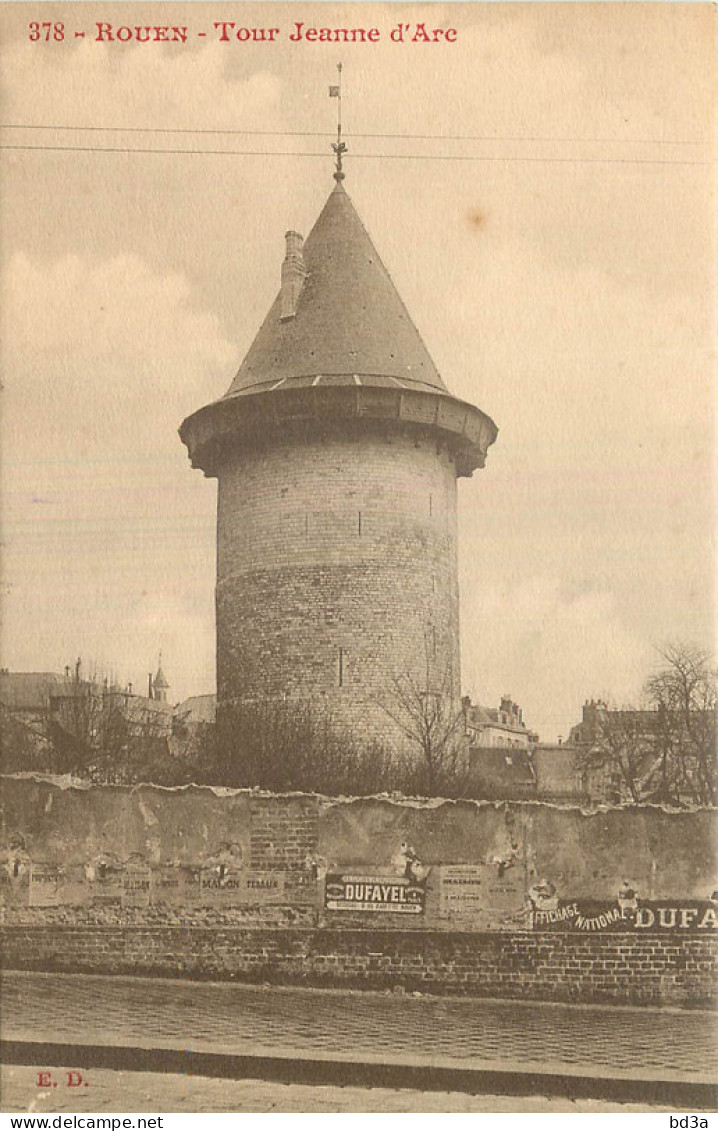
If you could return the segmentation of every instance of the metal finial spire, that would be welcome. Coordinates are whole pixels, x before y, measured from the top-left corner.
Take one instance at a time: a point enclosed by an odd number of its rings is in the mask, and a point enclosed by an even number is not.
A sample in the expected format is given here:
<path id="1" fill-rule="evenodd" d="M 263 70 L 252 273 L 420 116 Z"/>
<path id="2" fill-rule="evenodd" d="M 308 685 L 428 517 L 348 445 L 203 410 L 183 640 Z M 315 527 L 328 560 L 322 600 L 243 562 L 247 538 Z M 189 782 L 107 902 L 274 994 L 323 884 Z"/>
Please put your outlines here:
<path id="1" fill-rule="evenodd" d="M 345 175 L 342 168 L 342 160 L 343 156 L 347 151 L 347 147 L 342 138 L 341 107 L 341 88 L 342 64 L 338 63 L 337 67 L 338 75 L 338 84 L 329 88 L 330 97 L 336 97 L 338 101 L 337 130 L 337 142 L 331 144 L 336 157 L 336 170 L 334 174 L 334 178 L 338 183 L 342 181 Z"/>

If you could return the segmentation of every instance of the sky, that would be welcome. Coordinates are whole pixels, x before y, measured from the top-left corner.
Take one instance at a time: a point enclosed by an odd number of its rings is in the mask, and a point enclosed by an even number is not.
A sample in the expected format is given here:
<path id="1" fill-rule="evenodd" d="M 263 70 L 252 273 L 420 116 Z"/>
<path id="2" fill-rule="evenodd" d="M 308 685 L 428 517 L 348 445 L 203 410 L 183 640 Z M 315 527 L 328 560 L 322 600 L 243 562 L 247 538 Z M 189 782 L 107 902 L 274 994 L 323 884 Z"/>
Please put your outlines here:
<path id="1" fill-rule="evenodd" d="M 713 332 L 715 327 L 712 112 L 715 89 L 715 20 L 710 4 L 166 4 L 0 5 L 3 142 L 0 170 L 3 565 L 2 664 L 12 670 L 59 671 L 76 660 L 142 689 L 161 649 L 173 700 L 214 690 L 215 482 L 192 470 L 176 431 L 184 416 L 225 393 L 278 289 L 285 229 L 308 233 L 333 186 L 331 149 L 337 104 L 327 96 L 342 61 L 346 187 L 450 391 L 490 414 L 500 429 L 485 468 L 459 483 L 462 689 L 487 706 L 509 692 L 544 741 L 567 735 L 587 697 L 636 703 L 662 642 L 680 640 L 713 649 Z M 97 42 L 96 21 L 120 25 L 187 24 L 187 43 Z M 380 42 L 345 44 L 289 41 L 296 20 L 310 26 L 378 28 Z M 399 23 L 456 29 L 455 42 L 392 42 L 389 32 Z M 215 20 L 253 28 L 279 27 L 275 42 L 220 42 Z M 63 21 L 62 39 L 31 41 L 29 23 Z"/>

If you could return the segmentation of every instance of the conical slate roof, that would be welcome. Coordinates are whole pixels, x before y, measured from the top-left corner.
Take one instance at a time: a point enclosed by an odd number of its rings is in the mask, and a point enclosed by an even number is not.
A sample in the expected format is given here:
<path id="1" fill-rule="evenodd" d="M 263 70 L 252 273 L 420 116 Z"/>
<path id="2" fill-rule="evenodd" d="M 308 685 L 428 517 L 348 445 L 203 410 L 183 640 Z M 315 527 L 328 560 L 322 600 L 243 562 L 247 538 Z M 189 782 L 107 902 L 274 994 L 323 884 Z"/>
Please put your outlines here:
<path id="1" fill-rule="evenodd" d="M 497 426 L 483 411 L 449 394 L 346 192 L 338 181 L 301 251 L 301 236 L 288 231 L 286 257 L 282 267 L 283 285 L 226 395 L 192 414 L 182 424 L 179 432 L 194 465 L 213 477 L 242 447 L 273 442 L 276 437 L 298 429 L 321 434 L 332 427 L 433 432 L 451 446 L 458 475 L 471 475 L 475 468 L 484 466 L 487 450 L 497 436 Z"/>
<path id="2" fill-rule="evenodd" d="M 390 277 L 341 182 L 336 184 L 303 247 L 306 274 L 293 317 L 283 319 L 281 293 L 275 300 L 226 396 L 313 384 L 355 383 L 429 390 L 448 393 Z"/>

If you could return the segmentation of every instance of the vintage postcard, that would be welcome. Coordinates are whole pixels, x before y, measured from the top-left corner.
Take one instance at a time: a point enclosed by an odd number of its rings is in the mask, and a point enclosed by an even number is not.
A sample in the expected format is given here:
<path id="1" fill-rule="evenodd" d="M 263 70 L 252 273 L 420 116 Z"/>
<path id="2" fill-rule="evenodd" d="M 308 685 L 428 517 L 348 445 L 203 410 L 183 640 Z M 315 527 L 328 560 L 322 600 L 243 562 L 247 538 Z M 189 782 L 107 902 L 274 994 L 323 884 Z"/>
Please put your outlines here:
<path id="1" fill-rule="evenodd" d="M 2 771 L 3 1111 L 17 1113 L 134 1113 L 132 1127 L 167 1127 L 183 1113 L 707 1112 L 718 1084 L 713 1020 L 718 881 L 713 851 L 717 776 L 714 636 L 715 8 L 707 3 L 22 3 L 1 3 L 2 103 L 0 238 L 3 408 Z"/>

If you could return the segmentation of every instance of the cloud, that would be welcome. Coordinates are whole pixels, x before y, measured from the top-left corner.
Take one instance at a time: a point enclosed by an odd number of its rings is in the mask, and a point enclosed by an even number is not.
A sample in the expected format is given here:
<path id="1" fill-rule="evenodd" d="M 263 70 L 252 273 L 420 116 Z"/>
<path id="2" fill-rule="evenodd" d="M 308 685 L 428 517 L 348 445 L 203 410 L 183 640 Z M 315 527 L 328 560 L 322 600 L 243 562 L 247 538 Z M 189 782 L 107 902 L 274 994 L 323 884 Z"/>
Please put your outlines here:
<path id="1" fill-rule="evenodd" d="M 176 273 L 159 275 L 134 255 L 101 260 L 75 255 L 44 265 L 18 253 L 9 262 L 2 281 L 4 345 L 1 362 L 7 387 L 4 421 L 6 640 L 13 640 L 12 667 L 32 666 L 37 654 L 62 665 L 78 651 L 96 656 L 111 653 L 115 665 L 130 668 L 151 645 L 152 654 L 165 642 L 178 670 L 195 667 L 195 679 L 211 686 L 213 666 L 211 580 L 214 540 L 210 485 L 191 472 L 176 431 L 182 418 L 224 385 L 236 353 L 222 335 L 216 317 L 198 308 L 187 279 Z"/>
<path id="2" fill-rule="evenodd" d="M 4 337 L 3 366 L 8 387 L 7 430 L 10 449 L 23 429 L 22 453 L 72 453 L 93 460 L 124 452 L 165 454 L 183 415 L 193 410 L 203 394 L 209 399 L 235 358 L 233 346 L 222 337 L 216 316 L 196 308 L 187 278 L 177 273 L 159 275 L 133 254 L 94 262 L 89 256 L 71 255 L 49 264 L 40 263 L 19 252 L 9 260 L 2 282 Z"/>
<path id="3" fill-rule="evenodd" d="M 654 654 L 645 641 L 625 624 L 610 593 L 593 590 L 571 593 L 557 578 L 539 575 L 517 584 L 490 584 L 463 604 L 462 615 L 465 656 L 463 678 L 474 699 L 494 707 L 503 693 L 509 693 L 522 705 L 527 726 L 538 731 L 543 741 L 554 741 L 559 734 L 566 738 L 570 726 L 579 721 L 581 705 L 587 697 L 599 695 L 615 704 L 637 702 Z"/>
<path id="4" fill-rule="evenodd" d="M 42 51 L 30 42 L 13 42 L 1 54 L 5 91 L 5 113 L 7 120 L 40 124 L 64 123 L 80 126 L 144 127 L 234 129 L 251 126 L 262 118 L 270 129 L 279 112 L 281 84 L 276 76 L 263 69 L 247 75 L 232 70 L 232 54 L 219 42 L 168 47 L 98 43 L 89 38 L 66 44 L 63 51 Z M 94 31 L 94 21 L 87 21 L 87 32 Z M 100 144 L 113 144 L 105 138 Z"/>

